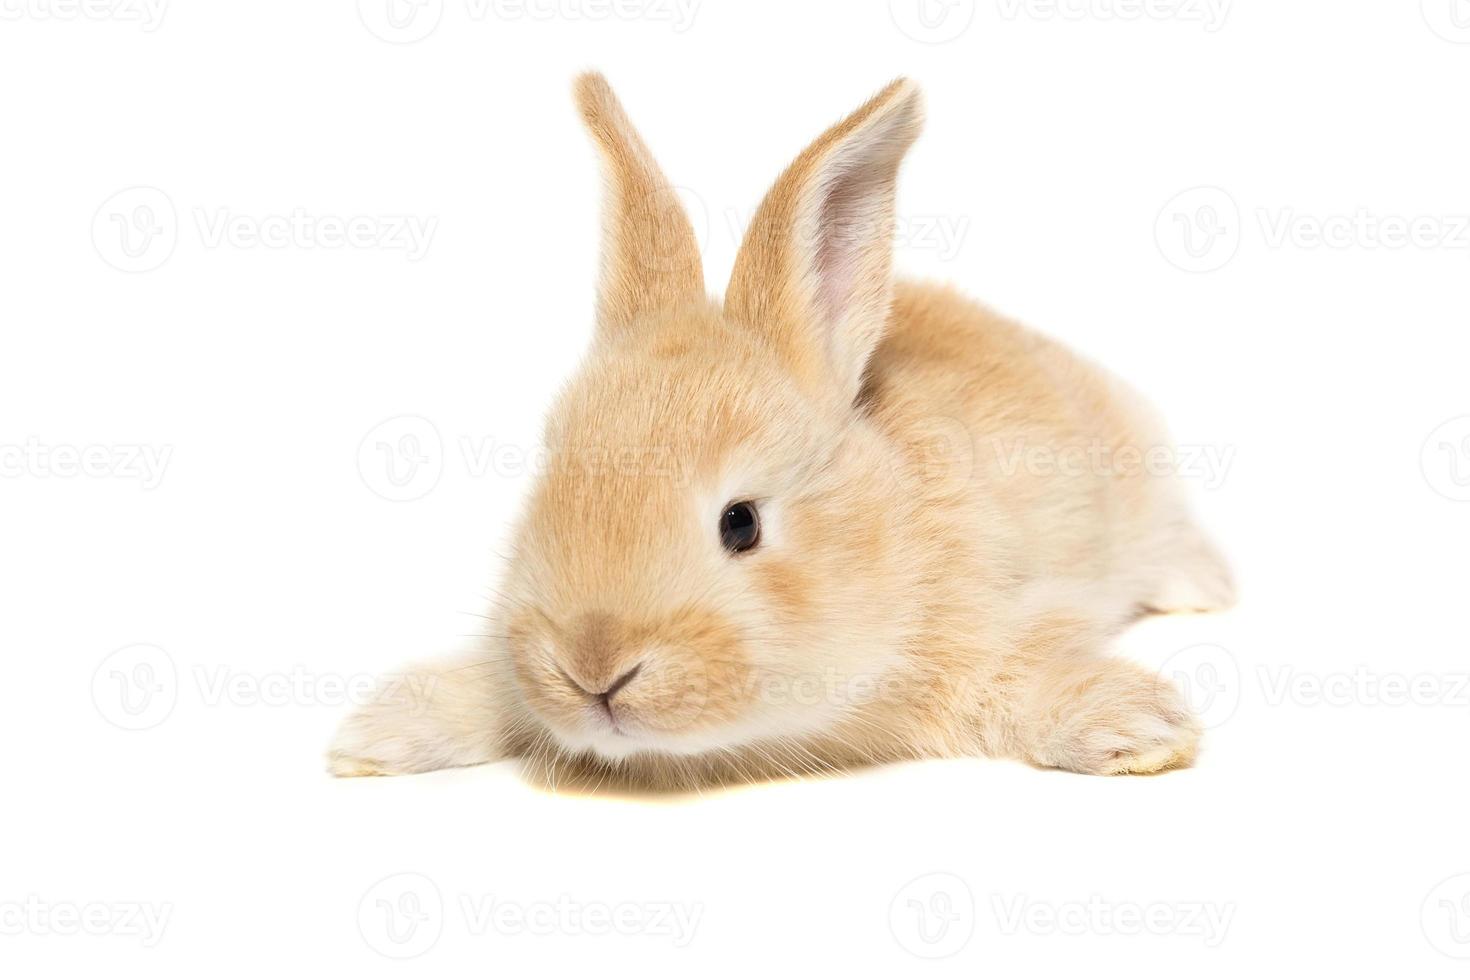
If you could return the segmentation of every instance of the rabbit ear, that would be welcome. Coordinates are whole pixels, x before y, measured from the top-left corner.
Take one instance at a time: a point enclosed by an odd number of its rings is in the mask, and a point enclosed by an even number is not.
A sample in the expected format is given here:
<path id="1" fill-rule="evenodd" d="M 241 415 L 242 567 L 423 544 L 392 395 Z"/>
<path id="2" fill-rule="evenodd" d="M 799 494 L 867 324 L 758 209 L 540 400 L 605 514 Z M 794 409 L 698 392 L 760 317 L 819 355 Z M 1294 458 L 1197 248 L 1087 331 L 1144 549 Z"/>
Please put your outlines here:
<path id="1" fill-rule="evenodd" d="M 691 224 L 675 193 L 649 153 L 602 74 L 589 72 L 576 78 L 575 100 L 602 158 L 605 183 L 602 258 L 597 300 L 599 329 L 618 331 L 648 312 L 677 307 L 705 295 L 698 243 Z"/>
<path id="2" fill-rule="evenodd" d="M 728 315 L 768 334 L 797 367 L 799 374 L 831 389 L 834 378 L 846 400 L 857 397 L 866 363 L 882 336 L 892 300 L 891 261 L 896 176 L 902 158 L 922 126 L 922 105 L 917 85 L 900 78 L 809 146 L 780 177 L 760 206 L 739 250 L 725 302 Z"/>

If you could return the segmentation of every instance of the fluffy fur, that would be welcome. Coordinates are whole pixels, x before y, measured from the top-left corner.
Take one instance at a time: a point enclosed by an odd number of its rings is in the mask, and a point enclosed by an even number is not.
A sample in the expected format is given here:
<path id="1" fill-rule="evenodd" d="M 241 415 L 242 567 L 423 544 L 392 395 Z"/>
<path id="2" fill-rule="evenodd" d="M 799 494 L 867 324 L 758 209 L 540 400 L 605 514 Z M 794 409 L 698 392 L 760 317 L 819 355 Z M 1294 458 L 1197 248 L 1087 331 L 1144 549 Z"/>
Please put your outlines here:
<path id="1" fill-rule="evenodd" d="M 723 304 L 705 294 L 696 239 L 667 182 L 601 76 L 585 75 L 576 84 L 577 103 L 604 163 L 607 202 L 595 343 L 547 421 L 550 463 L 530 495 L 485 647 L 468 660 L 413 671 L 344 723 L 329 754 L 336 775 L 400 774 L 520 756 L 533 774 L 673 787 L 763 778 L 908 758 L 988 754 L 1094 774 L 1149 772 L 1190 763 L 1200 731 L 1174 686 L 1131 663 L 1101 655 L 1110 638 L 1142 612 L 1222 608 L 1233 599 L 1226 566 L 1190 519 L 1176 482 L 1132 467 L 1027 465 L 1035 448 L 1055 459 L 1096 459 L 1096 449 L 1146 451 L 1168 445 L 1141 400 L 1096 366 L 945 288 L 893 281 L 890 267 L 896 174 L 923 116 L 916 86 L 899 79 L 817 140 L 779 178 L 751 222 Z M 755 500 L 763 522 L 759 547 L 733 556 L 721 547 L 717 520 L 731 501 Z"/>

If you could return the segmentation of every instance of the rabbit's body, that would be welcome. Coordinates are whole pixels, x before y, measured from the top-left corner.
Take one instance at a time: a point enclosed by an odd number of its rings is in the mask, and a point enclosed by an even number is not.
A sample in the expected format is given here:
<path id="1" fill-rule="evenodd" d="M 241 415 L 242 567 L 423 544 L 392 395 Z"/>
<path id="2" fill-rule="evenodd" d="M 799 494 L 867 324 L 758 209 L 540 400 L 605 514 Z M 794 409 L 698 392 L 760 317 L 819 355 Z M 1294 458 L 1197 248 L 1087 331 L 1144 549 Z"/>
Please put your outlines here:
<path id="1" fill-rule="evenodd" d="M 1232 591 L 1224 565 L 1190 520 L 1175 479 L 1157 466 L 1168 445 L 1144 404 L 1121 383 L 1051 341 L 990 313 L 946 288 L 888 280 L 893 176 L 918 123 L 917 92 L 897 82 L 798 157 L 757 212 L 722 305 L 705 295 L 688 222 L 668 207 L 667 186 L 602 81 L 587 77 L 578 96 L 609 169 L 611 189 L 597 342 L 547 422 L 552 463 L 531 494 L 486 649 L 461 663 L 421 670 L 344 725 L 331 759 L 338 774 L 409 772 L 517 755 L 544 772 L 667 786 L 737 780 L 903 758 L 989 753 L 1092 773 L 1152 771 L 1190 761 L 1198 730 L 1173 686 L 1131 663 L 1099 655 L 1109 639 L 1142 612 L 1226 606 Z"/>
<path id="2" fill-rule="evenodd" d="M 901 444 L 912 444 L 937 430 L 934 420 L 956 419 L 973 441 L 973 456 L 950 458 L 948 479 L 963 487 L 964 496 L 944 523 L 961 528 L 1006 570 L 1001 580 L 1052 588 L 1063 582 L 1086 591 L 1111 623 L 1127 622 L 1141 613 L 1221 608 L 1234 600 L 1227 566 L 1192 523 L 1180 484 L 1169 470 L 1174 459 L 1167 433 L 1147 403 L 1121 380 L 1046 337 L 991 312 L 951 289 L 902 281 L 896 286 L 889 330 L 873 356 L 865 386 L 875 422 Z"/>
<path id="3" fill-rule="evenodd" d="M 1110 737 L 1129 724 L 1128 710 L 1142 708 L 1145 727 L 1162 716 L 1188 732 L 1192 725 L 1175 704 L 1173 686 L 1124 662 L 1094 656 L 1122 628 L 1145 613 L 1222 609 L 1234 602 L 1228 567 L 1189 516 L 1180 485 L 1167 471 L 1170 445 L 1151 408 L 1123 382 L 1040 334 L 993 314 L 951 289 L 916 283 L 897 284 L 889 329 L 873 357 L 866 386 L 873 421 L 899 445 L 923 445 L 938 433 L 942 455 L 919 453 L 931 478 L 912 480 L 921 493 L 935 566 L 925 589 L 933 604 L 931 633 L 946 639 L 915 648 L 942 691 L 966 681 L 949 705 L 954 714 L 931 719 L 930 752 L 1016 754 L 1049 764 L 1100 771 L 1186 762 L 1194 744 L 1183 738 L 1177 756 L 1113 757 L 1108 737 L 1039 751 L 1013 729 L 1011 678 L 1055 671 L 1055 684 L 1090 687 L 1096 711 L 1118 696 Z M 972 437 L 959 451 L 947 442 L 958 434 Z M 1158 455 L 1151 470 L 1142 457 Z M 1079 661 L 1093 668 L 1079 677 Z"/>

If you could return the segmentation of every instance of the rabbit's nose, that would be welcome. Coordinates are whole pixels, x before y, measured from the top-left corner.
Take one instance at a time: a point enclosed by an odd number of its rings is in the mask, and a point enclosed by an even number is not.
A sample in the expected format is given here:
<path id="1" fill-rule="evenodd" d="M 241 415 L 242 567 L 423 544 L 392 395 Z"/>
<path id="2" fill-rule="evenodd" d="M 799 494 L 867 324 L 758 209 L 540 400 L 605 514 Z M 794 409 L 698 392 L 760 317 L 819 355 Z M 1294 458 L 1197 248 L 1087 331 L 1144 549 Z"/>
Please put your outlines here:
<path id="1" fill-rule="evenodd" d="M 599 691 L 589 689 L 580 682 L 573 678 L 573 683 L 584 692 L 604 705 L 608 705 L 613 697 L 629 683 L 641 670 L 641 663 L 626 671 L 603 690 Z"/>

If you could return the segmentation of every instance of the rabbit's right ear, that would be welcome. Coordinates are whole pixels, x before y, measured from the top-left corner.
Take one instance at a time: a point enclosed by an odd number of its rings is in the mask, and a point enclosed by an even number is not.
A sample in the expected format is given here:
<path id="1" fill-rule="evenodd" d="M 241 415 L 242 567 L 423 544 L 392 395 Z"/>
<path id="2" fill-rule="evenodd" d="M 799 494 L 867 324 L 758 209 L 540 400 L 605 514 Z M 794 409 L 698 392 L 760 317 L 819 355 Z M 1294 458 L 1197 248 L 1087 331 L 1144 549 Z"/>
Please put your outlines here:
<path id="1" fill-rule="evenodd" d="M 727 313 L 770 338 L 802 379 L 824 392 L 836 392 L 849 402 L 857 396 L 867 361 L 883 335 L 891 304 L 891 259 L 897 173 L 902 158 L 921 128 L 922 110 L 918 88 L 910 81 L 900 78 L 814 142 L 779 178 L 759 207 L 738 253 L 725 303 Z"/>
<path id="2" fill-rule="evenodd" d="M 644 314 L 681 306 L 705 296 L 699 248 L 692 226 L 673 189 L 659 169 L 603 76 L 592 71 L 576 78 L 575 99 L 586 126 L 602 157 L 605 182 L 601 268 L 597 300 L 599 334 L 617 334 Z"/>

